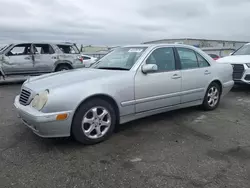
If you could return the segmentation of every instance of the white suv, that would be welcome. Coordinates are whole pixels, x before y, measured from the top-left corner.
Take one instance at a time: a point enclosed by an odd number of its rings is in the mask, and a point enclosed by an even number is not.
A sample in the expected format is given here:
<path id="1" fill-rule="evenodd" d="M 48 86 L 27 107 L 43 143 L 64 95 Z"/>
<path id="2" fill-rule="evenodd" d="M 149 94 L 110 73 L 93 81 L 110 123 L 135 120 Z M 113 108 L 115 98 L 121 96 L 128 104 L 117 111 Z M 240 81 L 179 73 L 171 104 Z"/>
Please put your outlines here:
<path id="1" fill-rule="evenodd" d="M 237 83 L 241 83 L 250 84 L 250 43 L 247 43 L 240 48 L 234 52 L 229 56 L 224 57 L 217 60 L 218 63 L 228 63 L 232 64 L 233 68 L 233 78 L 236 84 Z"/>

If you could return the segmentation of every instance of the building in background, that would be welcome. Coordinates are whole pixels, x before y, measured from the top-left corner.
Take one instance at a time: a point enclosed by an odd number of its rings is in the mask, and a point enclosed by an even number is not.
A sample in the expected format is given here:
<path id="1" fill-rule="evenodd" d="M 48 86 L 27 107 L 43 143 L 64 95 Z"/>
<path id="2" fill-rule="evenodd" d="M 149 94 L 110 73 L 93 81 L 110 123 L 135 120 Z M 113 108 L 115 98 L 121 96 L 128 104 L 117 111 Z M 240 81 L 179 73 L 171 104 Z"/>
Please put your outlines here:
<path id="1" fill-rule="evenodd" d="M 80 48 L 81 53 L 85 55 L 87 55 L 98 58 L 98 59 L 102 57 L 108 53 L 113 49 L 117 47 L 115 46 L 111 47 L 107 46 L 97 46 L 89 45 L 85 46 L 81 45 Z"/>
<path id="2" fill-rule="evenodd" d="M 151 44 L 158 43 L 156 44 L 163 43 L 177 43 L 191 45 L 200 48 L 204 51 L 211 54 L 211 53 L 214 54 L 218 55 L 221 57 L 227 56 L 232 52 L 239 48 L 243 45 L 249 42 L 244 41 L 237 41 L 219 40 L 215 40 L 201 39 L 185 38 L 182 38 L 178 39 L 168 39 L 158 40 L 154 41 L 144 42 L 144 44 Z"/>

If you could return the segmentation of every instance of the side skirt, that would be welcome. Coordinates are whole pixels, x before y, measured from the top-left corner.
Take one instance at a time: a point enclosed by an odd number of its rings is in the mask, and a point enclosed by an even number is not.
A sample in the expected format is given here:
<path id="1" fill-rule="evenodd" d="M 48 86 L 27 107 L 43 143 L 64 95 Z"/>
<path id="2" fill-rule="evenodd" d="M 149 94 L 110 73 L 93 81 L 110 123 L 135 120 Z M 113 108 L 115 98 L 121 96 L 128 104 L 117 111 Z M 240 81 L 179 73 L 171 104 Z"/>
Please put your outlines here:
<path id="1" fill-rule="evenodd" d="M 195 106 L 201 105 L 203 101 L 204 100 L 196 100 L 198 101 L 194 101 L 186 103 L 173 106 L 170 106 L 162 108 L 152 110 L 143 112 L 141 113 L 137 113 L 124 116 L 121 116 L 120 119 L 120 124 L 123 124 L 134 120 L 139 119 L 150 116 L 157 114 L 158 114 L 174 110 L 190 107 Z"/>

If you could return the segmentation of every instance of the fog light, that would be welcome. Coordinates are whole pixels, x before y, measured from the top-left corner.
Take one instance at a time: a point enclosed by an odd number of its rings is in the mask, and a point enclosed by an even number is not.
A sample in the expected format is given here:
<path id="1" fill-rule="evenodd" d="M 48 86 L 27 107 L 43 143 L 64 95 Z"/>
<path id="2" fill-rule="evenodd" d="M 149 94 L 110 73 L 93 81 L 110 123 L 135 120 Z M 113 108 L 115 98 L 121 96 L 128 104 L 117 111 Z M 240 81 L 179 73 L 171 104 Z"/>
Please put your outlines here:
<path id="1" fill-rule="evenodd" d="M 57 115 L 56 120 L 63 120 L 67 119 L 68 115 L 69 114 L 64 113 L 66 114 L 61 114 Z"/>

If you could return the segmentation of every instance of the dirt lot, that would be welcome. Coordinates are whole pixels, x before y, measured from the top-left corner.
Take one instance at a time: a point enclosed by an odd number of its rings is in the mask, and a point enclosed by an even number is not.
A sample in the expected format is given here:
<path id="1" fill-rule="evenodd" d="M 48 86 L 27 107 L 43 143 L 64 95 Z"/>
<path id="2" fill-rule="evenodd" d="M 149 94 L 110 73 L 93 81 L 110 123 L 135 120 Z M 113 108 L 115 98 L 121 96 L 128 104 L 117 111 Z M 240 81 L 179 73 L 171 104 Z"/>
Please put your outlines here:
<path id="1" fill-rule="evenodd" d="M 219 188 L 223 187 L 242 188 L 250 188 L 250 87 L 235 88 L 228 96 L 223 99 L 219 108 L 212 112 L 205 112 L 197 108 L 190 108 L 169 113 L 158 115 L 140 120 L 121 126 L 111 139 L 103 143 L 93 146 L 83 146 L 69 139 L 41 139 L 36 136 L 20 122 L 16 115 L 13 104 L 14 96 L 19 93 L 20 85 L 12 85 L 8 86 L 0 86 L 0 187 L 35 187 L 50 188 L 55 187 L 90 188 L 130 188 L 164 187 L 175 188 Z"/>

